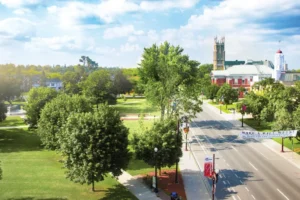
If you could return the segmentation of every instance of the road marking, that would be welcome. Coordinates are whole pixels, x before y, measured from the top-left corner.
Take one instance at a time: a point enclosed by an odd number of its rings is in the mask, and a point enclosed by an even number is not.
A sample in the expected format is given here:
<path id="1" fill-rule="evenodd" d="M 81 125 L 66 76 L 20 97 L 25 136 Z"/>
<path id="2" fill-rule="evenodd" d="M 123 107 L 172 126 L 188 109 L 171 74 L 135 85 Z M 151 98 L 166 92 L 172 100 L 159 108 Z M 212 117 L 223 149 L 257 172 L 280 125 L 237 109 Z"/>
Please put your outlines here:
<path id="1" fill-rule="evenodd" d="M 227 182 L 223 181 L 224 185 L 226 185 L 226 183 Z"/>
<path id="2" fill-rule="evenodd" d="M 249 163 L 254 169 L 258 171 L 258 170 L 250 161 Z"/>
<path id="3" fill-rule="evenodd" d="M 221 135 L 218 135 L 222 138 L 225 138 Z"/>
<path id="4" fill-rule="evenodd" d="M 237 153 L 238 151 L 235 147 L 231 145 L 232 149 L 233 148 Z"/>
<path id="5" fill-rule="evenodd" d="M 230 186 L 230 183 L 227 179 L 227 182 Z"/>
<path id="6" fill-rule="evenodd" d="M 200 141 L 199 143 L 199 138 L 195 136 L 195 133 L 194 135 L 193 131 L 190 132 L 193 134 L 194 138 L 196 138 L 196 140 L 200 146 L 203 150 L 205 154 L 207 154 L 207 150 L 206 152 L 205 148 L 201 143 Z"/>
<path id="7" fill-rule="evenodd" d="M 241 199 L 237 194 L 238 199 L 241 200 Z"/>
<path id="8" fill-rule="evenodd" d="M 230 188 L 234 191 L 232 192 L 235 192 L 235 189 L 234 188 Z"/>
<path id="9" fill-rule="evenodd" d="M 240 183 L 243 184 L 243 183 L 240 179 Z"/>
<path id="10" fill-rule="evenodd" d="M 287 200 L 289 200 L 289 198 L 282 192 L 278 189 L 276 190 L 283 195 Z"/>
<path id="11" fill-rule="evenodd" d="M 238 178 L 240 177 L 235 174 L 234 175 Z"/>
<path id="12" fill-rule="evenodd" d="M 253 199 L 257 199 L 252 195 L 251 195 Z"/>
<path id="13" fill-rule="evenodd" d="M 222 178 L 222 176 L 223 175 L 219 174 L 219 178 Z"/>
<path id="14" fill-rule="evenodd" d="M 237 199 L 233 196 L 232 196 L 234 200 L 235 200 Z"/>
<path id="15" fill-rule="evenodd" d="M 249 190 L 246 186 L 245 188 L 249 193 Z"/>

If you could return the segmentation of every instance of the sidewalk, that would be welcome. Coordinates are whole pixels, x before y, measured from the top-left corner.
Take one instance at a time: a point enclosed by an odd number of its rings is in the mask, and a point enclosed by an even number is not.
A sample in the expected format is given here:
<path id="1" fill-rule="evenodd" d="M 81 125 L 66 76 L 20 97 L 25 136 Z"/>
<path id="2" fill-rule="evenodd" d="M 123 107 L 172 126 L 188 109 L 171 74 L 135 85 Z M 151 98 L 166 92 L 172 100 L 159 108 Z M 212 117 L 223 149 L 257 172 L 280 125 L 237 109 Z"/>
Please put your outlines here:
<path id="1" fill-rule="evenodd" d="M 280 144 L 275 141 L 271 139 L 264 139 L 260 140 L 256 140 L 258 141 L 277 154 L 287 160 L 292 164 L 295 166 L 300 169 L 300 155 L 296 153 L 285 147 L 284 148 L 284 152 L 281 152 L 281 144 Z M 217 113 L 218 113 L 225 119 L 237 127 L 240 127 L 241 130 L 245 129 L 250 130 L 256 131 L 256 130 L 244 123 L 244 127 L 243 128 L 241 127 L 242 123 L 239 119 L 242 118 L 241 114 L 239 113 L 232 114 L 234 113 L 229 114 L 222 112 L 222 114 L 219 113 L 219 109 L 218 109 L 212 105 L 211 105 L 206 102 L 204 102 L 204 104 L 209 105 L 212 110 Z M 244 118 L 251 118 L 251 115 L 245 115 Z"/>

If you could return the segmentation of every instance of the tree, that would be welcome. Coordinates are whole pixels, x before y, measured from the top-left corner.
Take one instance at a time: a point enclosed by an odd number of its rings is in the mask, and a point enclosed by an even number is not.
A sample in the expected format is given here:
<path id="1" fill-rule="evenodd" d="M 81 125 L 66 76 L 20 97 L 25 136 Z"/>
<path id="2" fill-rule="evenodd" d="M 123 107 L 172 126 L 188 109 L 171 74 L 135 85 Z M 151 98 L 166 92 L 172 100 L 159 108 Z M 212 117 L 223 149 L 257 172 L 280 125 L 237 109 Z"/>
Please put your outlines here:
<path id="1" fill-rule="evenodd" d="M 78 182 L 82 184 L 92 184 L 92 189 L 94 192 L 94 182 L 102 181 L 107 173 L 111 172 L 115 176 L 119 176 L 122 172 L 121 170 L 127 167 L 130 157 L 128 149 L 128 129 L 123 124 L 117 111 L 107 105 L 100 105 L 100 109 L 94 113 L 74 113 L 69 116 L 65 125 L 62 131 L 62 137 L 60 138 L 61 148 L 62 152 L 66 159 L 65 159 L 64 164 L 67 169 L 67 176 L 71 181 Z"/>
<path id="2" fill-rule="evenodd" d="M 113 86 L 113 93 L 117 95 L 119 94 L 123 94 L 132 90 L 132 85 L 130 81 L 125 77 L 120 69 L 116 69 L 112 74 L 113 78 L 112 88 Z"/>
<path id="3" fill-rule="evenodd" d="M 65 73 L 62 78 L 63 84 L 64 89 L 65 93 L 70 94 L 78 94 L 80 91 L 79 85 L 78 84 L 81 80 L 81 74 L 77 72 L 73 71 L 69 71 Z"/>
<path id="4" fill-rule="evenodd" d="M 27 120 L 30 126 L 30 128 L 36 127 L 39 119 L 40 118 L 40 114 L 47 102 L 49 102 L 58 95 L 58 93 L 55 89 L 44 87 L 40 87 L 38 88 L 33 88 L 29 91 L 28 96 L 27 104 L 25 105 L 24 110 L 26 110 Z"/>
<path id="5" fill-rule="evenodd" d="M 211 84 L 213 85 L 208 85 L 210 86 L 206 87 L 205 94 L 207 98 L 212 100 L 216 98 L 217 96 L 217 94 L 220 88 L 218 85 L 214 84 Z"/>
<path id="6" fill-rule="evenodd" d="M 222 99 L 227 109 L 227 105 L 233 102 L 238 101 L 238 90 L 231 88 L 232 87 L 228 84 L 226 83 L 222 85 L 220 89 L 219 89 L 217 93 L 217 97 L 218 99 Z"/>
<path id="7" fill-rule="evenodd" d="M 7 75 L 0 75 L 0 101 L 9 101 L 9 102 L 16 96 L 20 96 L 21 90 L 21 84 L 20 80 L 15 77 L 16 76 L 5 74 Z"/>
<path id="8" fill-rule="evenodd" d="M 1 161 L 0 162 L 0 181 L 2 178 L 2 174 Z"/>
<path id="9" fill-rule="evenodd" d="M 93 108 L 90 102 L 83 96 L 74 95 L 70 96 L 63 94 L 58 96 L 45 105 L 41 112 L 40 118 L 38 122 L 38 133 L 44 146 L 49 149 L 60 149 L 60 144 L 58 143 L 58 139 L 61 133 L 62 128 L 66 121 L 68 117 L 71 113 L 92 112 Z"/>
<path id="10" fill-rule="evenodd" d="M 7 108 L 5 104 L 1 101 L 0 102 L 0 122 L 4 121 L 6 118 Z"/>
<path id="11" fill-rule="evenodd" d="M 159 107 L 161 112 L 161 119 L 165 118 L 164 117 L 166 111 L 167 114 L 173 113 L 171 111 L 170 101 L 175 100 L 173 101 L 183 98 L 179 95 L 187 94 L 187 93 L 181 91 L 186 89 L 193 88 L 197 83 L 197 68 L 200 64 L 196 61 L 190 60 L 187 55 L 183 55 L 183 48 L 176 46 L 177 47 L 170 45 L 167 41 L 159 46 L 154 44 L 149 48 L 145 48 L 142 56 L 142 60 L 140 64 L 139 72 L 140 78 L 140 82 L 144 89 L 146 98 L 154 105 Z M 190 92 L 196 90 L 192 89 L 188 94 L 192 96 L 198 96 L 193 101 L 191 100 L 189 105 L 193 104 L 199 104 L 203 103 L 198 99 L 199 94 Z M 189 111 L 190 107 L 186 110 Z"/>
<path id="12" fill-rule="evenodd" d="M 103 70 L 99 70 L 92 72 L 84 82 L 82 82 L 81 87 L 85 95 L 93 100 L 93 101 L 97 106 L 98 108 L 98 104 L 107 102 L 110 103 L 115 103 L 116 101 L 116 97 L 112 92 L 112 79 L 110 74 L 107 70 L 101 69 Z"/>
<path id="13" fill-rule="evenodd" d="M 132 140 L 132 144 L 135 151 L 136 158 L 144 161 L 151 166 L 155 166 L 154 151 L 155 146 L 159 149 L 156 157 L 158 170 L 166 166 L 170 167 L 175 164 L 178 159 L 182 156 L 181 145 L 182 147 L 182 140 L 179 140 L 177 145 L 177 123 L 175 119 L 168 118 L 162 121 L 155 122 L 153 126 L 150 130 L 146 130 L 141 134 L 135 134 Z M 179 138 L 182 138 L 180 131 Z"/>

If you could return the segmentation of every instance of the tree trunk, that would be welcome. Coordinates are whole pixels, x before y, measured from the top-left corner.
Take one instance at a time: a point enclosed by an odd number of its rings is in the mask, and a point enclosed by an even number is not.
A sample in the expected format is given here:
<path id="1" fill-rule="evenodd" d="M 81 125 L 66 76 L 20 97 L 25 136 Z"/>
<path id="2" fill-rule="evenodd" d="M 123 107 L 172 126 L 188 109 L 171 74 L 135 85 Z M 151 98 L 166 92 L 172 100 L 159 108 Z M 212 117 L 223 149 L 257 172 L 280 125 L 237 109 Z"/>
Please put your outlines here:
<path id="1" fill-rule="evenodd" d="M 161 176 L 161 168 L 159 168 L 159 176 Z"/>
<path id="2" fill-rule="evenodd" d="M 92 182 L 92 191 L 94 192 L 95 191 L 94 184 L 94 179 Z"/>
<path id="3" fill-rule="evenodd" d="M 165 105 L 161 105 L 161 120 L 165 119 L 164 118 L 165 110 Z"/>

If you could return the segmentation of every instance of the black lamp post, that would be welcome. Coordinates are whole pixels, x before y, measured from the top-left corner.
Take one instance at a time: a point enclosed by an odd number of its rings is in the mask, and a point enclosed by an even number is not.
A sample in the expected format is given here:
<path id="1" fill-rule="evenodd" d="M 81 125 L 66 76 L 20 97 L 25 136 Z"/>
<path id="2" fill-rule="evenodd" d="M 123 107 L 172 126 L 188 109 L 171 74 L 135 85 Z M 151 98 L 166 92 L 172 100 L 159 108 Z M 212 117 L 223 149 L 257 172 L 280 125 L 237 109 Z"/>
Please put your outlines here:
<path id="1" fill-rule="evenodd" d="M 157 154 L 158 148 L 155 147 L 154 150 L 155 154 L 154 152 L 155 166 L 155 193 L 158 193 L 158 186 L 157 171 Z"/>

